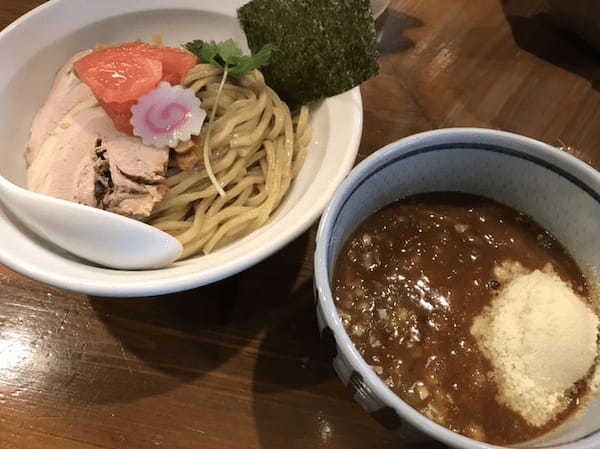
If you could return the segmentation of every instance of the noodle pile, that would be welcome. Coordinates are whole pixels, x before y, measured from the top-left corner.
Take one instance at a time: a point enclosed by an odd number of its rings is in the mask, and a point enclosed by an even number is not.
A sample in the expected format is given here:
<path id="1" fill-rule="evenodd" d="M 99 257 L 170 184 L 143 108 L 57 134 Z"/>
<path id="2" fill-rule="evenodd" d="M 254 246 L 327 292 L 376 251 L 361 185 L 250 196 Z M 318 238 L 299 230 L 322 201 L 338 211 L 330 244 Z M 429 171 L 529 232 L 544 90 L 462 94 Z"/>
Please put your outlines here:
<path id="1" fill-rule="evenodd" d="M 177 238 L 185 246 L 181 259 L 200 253 L 208 253 L 216 248 L 250 233 L 264 224 L 280 203 L 303 164 L 311 137 L 308 108 L 303 106 L 293 118 L 288 107 L 265 83 L 262 75 L 257 69 L 238 79 L 228 78 L 222 89 L 209 140 L 210 165 L 218 183 L 226 193 L 221 197 L 202 162 L 202 151 L 208 126 L 204 126 L 199 136 L 181 144 L 175 149 L 177 164 L 183 171 L 168 176 L 166 183 L 170 191 L 155 209 L 149 223 Z M 214 106 L 223 71 L 209 64 L 199 64 L 190 70 L 182 82 L 196 92 L 209 116 Z"/>

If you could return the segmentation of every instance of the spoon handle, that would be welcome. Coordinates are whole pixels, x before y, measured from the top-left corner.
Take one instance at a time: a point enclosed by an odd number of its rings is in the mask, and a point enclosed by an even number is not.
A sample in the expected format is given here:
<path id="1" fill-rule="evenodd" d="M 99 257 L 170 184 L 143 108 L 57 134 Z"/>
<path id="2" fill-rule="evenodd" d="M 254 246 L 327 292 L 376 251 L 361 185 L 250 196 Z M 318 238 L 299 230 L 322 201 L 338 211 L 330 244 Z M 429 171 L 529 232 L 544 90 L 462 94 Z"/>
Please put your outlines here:
<path id="1" fill-rule="evenodd" d="M 82 258 L 108 267 L 122 269 L 148 269 L 161 267 L 169 264 L 179 257 L 182 251 L 182 245 L 173 237 L 158 229 L 138 221 L 106 211 L 29 191 L 17 186 L 0 176 L 0 202 L 24 225 L 40 237 Z"/>

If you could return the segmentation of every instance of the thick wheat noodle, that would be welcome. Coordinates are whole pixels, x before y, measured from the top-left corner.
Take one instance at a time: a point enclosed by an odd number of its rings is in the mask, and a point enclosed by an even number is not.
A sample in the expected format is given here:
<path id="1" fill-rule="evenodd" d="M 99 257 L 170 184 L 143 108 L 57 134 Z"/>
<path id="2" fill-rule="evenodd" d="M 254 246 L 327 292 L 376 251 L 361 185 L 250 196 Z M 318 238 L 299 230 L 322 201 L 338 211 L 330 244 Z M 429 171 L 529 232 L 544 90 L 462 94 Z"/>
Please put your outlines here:
<path id="1" fill-rule="evenodd" d="M 239 230 L 242 224 L 246 224 L 246 223 L 254 218 L 261 213 L 260 209 L 250 208 L 250 210 L 246 213 L 238 216 L 221 225 L 211 237 L 210 239 L 203 248 L 206 253 L 210 253 L 214 248 L 220 240 L 233 230 Z"/>
<path id="2" fill-rule="evenodd" d="M 187 230 L 191 225 L 191 223 L 187 221 L 176 221 L 170 220 L 172 221 L 166 221 L 155 223 L 154 222 L 154 226 L 166 232 L 167 231 L 179 232 Z"/>
<path id="3" fill-rule="evenodd" d="M 264 143 L 267 159 L 266 189 L 267 193 L 267 197 L 262 205 L 258 209 L 260 213 L 258 214 L 257 221 L 258 226 L 262 225 L 267 220 L 270 213 L 274 208 L 276 202 L 279 196 L 279 191 L 281 184 L 281 169 L 282 167 L 280 154 L 276 151 L 278 146 L 274 143 L 270 141 L 265 141 Z"/>
<path id="4" fill-rule="evenodd" d="M 198 252 L 209 238 L 210 238 L 210 234 L 204 236 L 200 236 L 199 233 L 205 217 L 204 212 L 210 204 L 211 200 L 215 200 L 216 196 L 212 198 L 207 198 L 202 201 L 196 206 L 195 211 L 195 224 L 194 229 L 197 231 L 194 237 L 191 241 L 184 244 L 184 249 L 181 258 L 186 258 Z"/>
<path id="5" fill-rule="evenodd" d="M 260 117 L 254 117 L 246 122 L 239 125 L 236 130 L 236 134 L 240 134 L 248 132 L 252 132 L 258 126 L 260 121 Z M 250 148 L 254 146 L 259 145 L 259 147 L 262 142 L 258 139 L 256 142 L 252 142 L 249 146 L 240 146 L 236 145 L 236 149 L 245 151 L 246 148 Z M 244 155 L 241 152 L 240 155 Z M 233 148 L 233 142 L 232 145 Z"/>
<path id="6" fill-rule="evenodd" d="M 182 242 L 186 243 L 192 240 L 197 233 L 205 232 L 205 229 L 200 227 L 200 217 L 207 220 L 203 223 L 208 223 L 209 218 L 216 216 L 218 212 L 222 209 L 225 204 L 233 198 L 244 196 L 246 199 L 253 185 L 262 181 L 262 177 L 258 176 L 245 178 L 234 188 L 228 191 L 226 198 L 221 197 L 217 197 L 209 204 L 208 211 L 206 208 L 202 209 L 200 214 L 197 208 L 195 212 L 193 225 L 182 234 L 180 234 L 176 237 Z M 240 202 L 236 205 L 235 200 L 232 206 L 241 204 L 245 201 Z M 233 208 L 229 208 L 228 210 L 233 210 Z"/>
<path id="7" fill-rule="evenodd" d="M 189 176 L 189 179 L 181 178 L 179 183 L 174 186 L 165 200 L 166 203 L 172 198 L 174 200 L 167 204 L 171 208 L 179 204 L 187 204 L 188 201 L 196 196 L 199 198 L 210 196 L 214 190 L 209 187 L 213 186 L 206 180 L 208 176 L 204 170 L 198 174 Z M 247 179 L 254 179 L 249 177 L 238 177 L 240 171 L 251 165 L 264 156 L 264 151 L 261 150 L 254 153 L 250 153 L 245 159 L 237 162 L 238 165 L 232 169 L 233 174 L 229 176 L 224 176 L 223 180 L 242 178 L 236 182 L 242 183 Z M 203 188 L 199 192 L 193 193 L 194 197 L 179 195 L 181 192 L 202 181 L 206 182 L 199 188 Z M 231 151 L 219 162 L 222 162 L 234 155 L 235 157 L 235 152 Z M 224 169 L 231 167 L 229 159 L 226 164 L 218 165 Z M 185 198 L 185 200 L 174 201 L 176 197 L 181 198 Z M 227 198 L 230 198 L 229 191 Z M 157 208 L 157 212 L 161 211 Z"/>
<path id="8" fill-rule="evenodd" d="M 287 192 L 292 178 L 292 162 L 294 154 L 294 133 L 291 115 L 288 113 L 284 121 L 285 129 L 282 140 L 282 147 L 279 154 L 283 154 L 285 158 L 284 167 L 282 171 L 282 181 L 281 192 L 277 202 L 277 205 L 282 198 L 284 192 Z M 287 109 L 287 105 L 281 102 L 283 108 Z"/>
<path id="9" fill-rule="evenodd" d="M 273 115 L 273 105 L 272 101 L 268 102 L 267 103 L 268 97 L 267 93 L 262 93 L 260 99 L 264 100 L 264 107 L 259 111 L 262 115 L 261 119 L 256 128 L 250 134 L 242 135 L 234 134 L 230 142 L 230 147 L 242 147 L 254 145 L 264 139 L 267 132 L 267 127 L 270 123 Z"/>
<path id="10" fill-rule="evenodd" d="M 245 108 L 254 106 L 256 102 L 257 97 L 255 93 L 251 91 L 245 93 L 245 97 L 238 98 L 227 95 L 227 89 L 222 94 L 221 99 L 219 102 L 219 108 L 218 112 L 224 120 L 215 122 L 214 125 L 217 128 L 225 123 L 227 119 L 236 114 L 240 110 Z M 200 99 L 202 100 L 203 106 L 207 109 L 213 109 L 216 100 L 215 89 L 210 89 L 199 94 Z M 210 87 L 214 85 L 218 87 L 218 84 L 214 84 L 207 86 Z M 224 115 L 225 111 L 229 115 Z"/>
<path id="11" fill-rule="evenodd" d="M 234 98 L 222 95 L 219 101 L 218 110 L 217 114 L 221 113 L 220 111 L 230 108 L 236 100 Z M 202 101 L 204 109 L 212 109 L 216 101 L 215 98 L 210 97 Z"/>
<path id="12" fill-rule="evenodd" d="M 175 197 L 164 199 L 155 209 L 155 213 L 171 208 L 192 203 L 198 199 L 205 198 L 217 193 L 215 186 L 211 184 L 207 184 L 202 190 L 190 193 L 181 194 Z M 244 164 L 245 160 L 238 160 L 233 165 L 228 172 L 224 174 L 220 180 L 220 183 L 225 187 L 235 179 L 241 171 L 245 169 Z"/>
<path id="13" fill-rule="evenodd" d="M 266 138 L 270 140 L 273 140 L 282 132 L 284 124 L 285 116 L 285 112 L 277 108 L 273 112 L 274 118 L 274 122 L 270 132 Z"/>
<path id="14" fill-rule="evenodd" d="M 232 205 L 240 205 L 245 203 L 248 199 L 252 192 L 252 187 L 264 180 L 263 176 L 258 175 L 241 178 L 235 187 L 228 191 L 225 198 L 219 197 L 211 204 L 210 209 L 207 213 L 208 216 L 214 215 L 215 208 L 221 209 L 231 199 L 236 198 Z M 157 223 L 157 226 L 164 231 L 188 231 L 193 222 L 187 221 L 170 221 Z M 190 240 L 184 233 L 177 236 L 181 241 L 187 242 Z M 198 214 L 196 213 L 194 217 L 194 228 L 196 228 Z M 252 163 L 252 161 L 246 161 L 245 164 L 247 165 Z M 254 155 L 253 158 L 260 155 Z"/>
<path id="15" fill-rule="evenodd" d="M 225 190 L 225 197 L 219 196 L 202 163 L 194 170 L 180 172 L 168 177 L 166 184 L 171 190 L 157 206 L 149 222 L 179 239 L 184 246 L 183 259 L 199 253 L 209 253 L 216 247 L 242 237 L 265 223 L 280 203 L 303 162 L 310 139 L 309 109 L 302 106 L 298 115 L 292 119 L 289 109 L 265 83 L 260 72 L 254 71 L 239 79 L 228 78 L 221 92 L 209 143 L 211 154 L 210 165 L 219 185 Z M 220 70 L 208 64 L 198 64 L 184 78 L 184 84 L 195 90 L 209 116 L 215 105 L 215 99 L 222 74 Z M 205 125 L 199 137 L 194 137 L 193 142 L 180 145 L 176 150 L 177 154 L 193 151 L 201 155 L 207 128 Z"/>
<path id="16" fill-rule="evenodd" d="M 267 105 L 267 96 L 265 92 L 258 99 L 252 107 L 248 107 L 240 110 L 234 115 L 226 121 L 224 126 L 213 134 L 213 136 L 210 142 L 210 148 L 215 148 L 221 146 L 227 138 L 230 138 L 230 146 L 234 146 L 233 144 L 234 140 L 231 136 L 236 125 L 237 125 L 253 118 L 263 113 Z M 248 145 L 259 140 L 259 136 L 255 136 L 245 145 Z M 217 119 L 218 122 L 223 119 Z"/>
<path id="17" fill-rule="evenodd" d="M 311 133 L 309 123 L 309 114 L 307 108 L 302 108 L 299 115 L 296 118 L 295 128 L 296 138 L 294 142 L 295 148 L 295 156 L 292 169 L 292 175 L 295 179 L 303 165 L 307 153 L 307 149 L 311 139 Z"/>
<path id="18" fill-rule="evenodd" d="M 226 224 L 235 223 L 240 217 L 244 221 L 243 217 L 250 213 L 257 212 L 256 208 L 241 206 L 235 206 L 237 207 L 230 206 L 223 210 L 213 217 L 206 218 L 199 234 L 202 235 L 210 235 L 211 239 L 216 235 L 224 236 L 230 228 L 225 226 Z M 210 252 L 211 248 L 204 250 Z M 217 239 L 213 242 L 216 243 Z"/>
<path id="19" fill-rule="evenodd" d="M 213 134 L 208 146 L 211 150 L 220 147 L 227 138 L 230 137 L 236 125 L 252 119 L 262 113 L 267 101 L 266 95 L 264 95 L 253 102 L 248 106 L 243 106 L 236 110 L 231 115 L 229 112 L 224 115 L 217 117 L 213 126 Z M 206 126 L 199 137 L 203 138 L 206 133 Z M 235 103 L 231 105 L 233 107 Z"/>
<path id="20" fill-rule="evenodd" d="M 236 226 L 232 226 L 228 231 L 226 235 L 222 237 L 219 243 L 221 245 L 226 244 L 236 239 L 241 237 L 246 234 L 256 229 L 246 223 L 242 222 Z"/>
<path id="21" fill-rule="evenodd" d="M 246 157 L 248 158 L 247 161 L 248 166 L 252 165 L 259 161 L 264 159 L 265 155 L 265 151 L 261 149 L 261 150 L 257 151 L 255 148 L 255 150 L 250 152 Z"/>
<path id="22" fill-rule="evenodd" d="M 198 91 L 209 84 L 219 80 L 221 78 L 217 76 L 214 77 L 212 77 L 201 79 L 193 83 L 190 87 L 192 89 L 197 92 Z"/>
<path id="23" fill-rule="evenodd" d="M 209 64 L 199 64 L 194 67 L 188 71 L 183 80 L 183 84 L 188 85 L 198 80 L 204 79 L 211 76 L 218 76 L 223 72 L 219 69 Z"/>
<path id="24" fill-rule="evenodd" d="M 267 196 L 267 192 L 263 184 L 263 186 L 257 186 L 259 191 L 256 195 L 249 197 L 247 201 L 247 205 L 255 207 L 259 206 L 264 200 Z"/>
<path id="25" fill-rule="evenodd" d="M 168 183 L 167 185 L 171 185 L 168 197 L 174 197 L 187 190 L 196 184 L 209 178 L 205 169 L 195 172 L 182 172 L 177 175 L 179 178 L 176 182 L 172 184 Z M 229 151 L 224 157 L 214 164 L 214 168 L 217 173 L 228 168 L 235 162 L 236 155 L 235 151 Z"/>
<path id="26" fill-rule="evenodd" d="M 233 126 L 246 120 L 248 115 L 253 116 L 259 115 L 262 109 L 265 105 L 268 99 L 263 89 L 257 93 L 248 89 L 237 88 L 234 92 L 238 95 L 244 95 L 244 97 L 236 99 L 230 105 L 221 116 L 218 116 L 214 124 L 215 130 L 225 126 Z M 209 90 L 199 96 L 204 101 L 209 100 L 204 104 L 211 109 L 214 104 L 213 101 L 216 95 L 216 90 L 217 84 L 209 86 Z M 221 96 L 227 98 L 228 89 L 225 87 L 225 93 Z"/>
<path id="27" fill-rule="evenodd" d="M 241 179 L 241 181 L 234 187 L 227 191 L 226 197 L 221 197 L 214 201 L 210 208 L 208 212 L 207 211 L 208 216 L 212 216 L 220 210 L 229 202 L 235 199 L 250 187 L 254 186 L 253 185 L 264 181 L 264 178 L 261 176 L 249 176 Z"/>
<path id="28" fill-rule="evenodd" d="M 259 149 L 261 145 L 260 144 L 256 144 L 256 145 L 245 147 L 240 147 L 236 148 L 237 151 L 241 157 L 246 157 L 251 154 L 253 154 Z"/>
<path id="29" fill-rule="evenodd" d="M 204 235 L 206 236 L 199 237 L 195 240 L 189 244 L 185 245 L 182 253 L 180 257 L 180 260 L 186 259 L 199 253 L 202 252 L 202 247 L 210 237 L 210 235 Z"/>
<path id="30" fill-rule="evenodd" d="M 236 219 L 231 220 L 220 228 L 205 246 L 205 251 L 210 252 L 219 240 L 228 235 L 234 235 L 246 226 L 251 231 L 261 226 L 267 220 L 279 197 L 281 163 L 277 161 L 277 154 L 276 145 L 269 141 L 265 141 L 265 149 L 267 156 L 269 171 L 267 175 L 268 177 L 265 187 L 266 195 L 266 199 L 263 204 L 259 207 L 248 211 L 244 214 L 240 214 Z M 246 225 L 250 221 L 255 221 L 254 225 Z"/>
<path id="31" fill-rule="evenodd" d="M 195 207 L 194 212 L 193 221 L 189 223 L 188 229 L 184 232 L 176 236 L 183 245 L 184 245 L 193 241 L 200 230 L 204 223 L 205 217 L 205 212 L 206 208 L 210 206 L 210 201 L 205 200 L 201 202 Z"/>
<path id="32" fill-rule="evenodd" d="M 156 224 L 170 221 L 179 221 L 184 220 L 187 214 L 185 207 L 180 207 L 179 209 L 175 208 L 171 210 L 168 214 L 162 214 L 159 218 L 152 222 L 155 226 Z"/>
<path id="33" fill-rule="evenodd" d="M 240 206 L 246 204 L 253 190 L 254 184 L 250 184 L 238 195 L 236 199 L 232 204 L 232 206 Z M 261 177 L 261 182 L 264 178 Z"/>
<path id="34" fill-rule="evenodd" d="M 219 108 L 218 112 L 222 118 L 226 112 L 230 116 L 231 116 L 241 109 L 251 106 L 256 102 L 257 96 L 255 92 L 250 91 L 245 93 L 243 97 L 237 97 L 228 95 L 228 91 L 226 90 L 222 93 L 223 103 L 219 102 Z M 209 91 L 205 91 L 199 94 L 199 96 L 204 106 L 208 109 L 212 109 L 216 101 L 216 95 L 210 95 L 213 89 Z"/>
<path id="35" fill-rule="evenodd" d="M 187 231 L 177 236 L 184 246 L 184 251 L 186 250 L 188 245 L 192 245 L 196 243 L 198 239 L 197 238 L 199 231 L 204 223 L 206 209 L 208 208 L 215 197 L 210 198 L 206 198 L 200 202 L 196 203 L 193 221 L 186 221 L 189 225 Z"/>

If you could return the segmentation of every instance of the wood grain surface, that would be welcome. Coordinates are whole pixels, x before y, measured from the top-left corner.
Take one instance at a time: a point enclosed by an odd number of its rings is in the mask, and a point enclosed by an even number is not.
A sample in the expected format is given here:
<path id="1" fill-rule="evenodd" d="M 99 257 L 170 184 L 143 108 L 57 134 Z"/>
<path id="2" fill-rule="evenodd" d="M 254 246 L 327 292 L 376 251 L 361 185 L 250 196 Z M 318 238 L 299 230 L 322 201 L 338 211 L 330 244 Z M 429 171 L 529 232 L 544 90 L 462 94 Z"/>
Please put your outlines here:
<path id="1" fill-rule="evenodd" d="M 363 412 L 336 377 L 318 339 L 312 292 L 313 229 L 267 260 L 241 274 L 208 287 L 162 297 L 127 300 L 91 297 L 55 290 L 0 267 L 0 449 L 178 448 L 251 449 L 314 448 L 377 449 L 420 448 L 383 428 Z M 364 128 L 359 160 L 391 141 L 421 131 L 450 126 L 480 126 L 509 130 L 564 147 L 595 167 L 600 168 L 600 57 L 581 40 L 557 28 L 539 0 L 447 0 L 441 1 L 395 0 L 390 6 L 382 28 L 380 75 L 363 84 Z M 0 5 L 0 29 L 42 2 L 35 0 L 1 0 Z"/>

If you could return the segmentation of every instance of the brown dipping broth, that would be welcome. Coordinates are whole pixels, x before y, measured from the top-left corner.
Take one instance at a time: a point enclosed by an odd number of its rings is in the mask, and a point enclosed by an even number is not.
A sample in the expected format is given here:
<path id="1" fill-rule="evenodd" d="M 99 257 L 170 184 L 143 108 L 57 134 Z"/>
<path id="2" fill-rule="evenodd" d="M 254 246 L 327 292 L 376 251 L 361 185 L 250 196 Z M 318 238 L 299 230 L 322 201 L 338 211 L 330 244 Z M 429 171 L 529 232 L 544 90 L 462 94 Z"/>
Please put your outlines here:
<path id="1" fill-rule="evenodd" d="M 528 270 L 542 269 L 550 262 L 562 280 L 571 284 L 581 296 L 589 296 L 585 278 L 571 257 L 556 239 L 527 216 L 497 202 L 478 196 L 459 193 L 437 192 L 412 196 L 390 205 L 367 218 L 349 238 L 338 258 L 334 273 L 333 286 L 335 302 L 348 334 L 365 360 L 391 389 L 416 410 L 452 430 L 475 439 L 499 445 L 515 444 L 540 436 L 560 424 L 574 412 L 587 388 L 583 381 L 573 390 L 568 408 L 553 421 L 542 427 L 530 426 L 520 415 L 496 401 L 497 385 L 490 376 L 492 366 L 480 351 L 470 329 L 474 319 L 492 300 L 502 286 L 494 276 L 494 267 L 507 260 L 518 261 Z"/>

